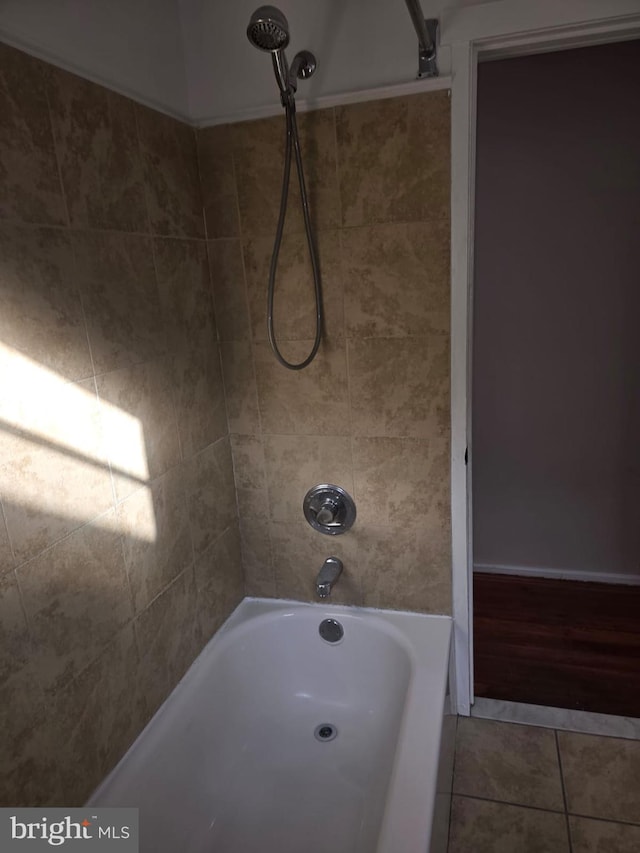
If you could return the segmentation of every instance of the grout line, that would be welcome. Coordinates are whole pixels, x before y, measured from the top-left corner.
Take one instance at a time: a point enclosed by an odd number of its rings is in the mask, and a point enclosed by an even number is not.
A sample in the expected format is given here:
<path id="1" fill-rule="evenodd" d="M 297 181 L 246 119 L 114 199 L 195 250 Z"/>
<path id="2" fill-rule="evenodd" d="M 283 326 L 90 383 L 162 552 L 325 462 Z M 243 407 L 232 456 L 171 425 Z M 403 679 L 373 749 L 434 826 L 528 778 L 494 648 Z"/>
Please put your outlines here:
<path id="1" fill-rule="evenodd" d="M 202 242 L 211 241 L 227 241 L 238 240 L 241 238 L 228 236 L 207 238 L 203 236 L 168 234 L 151 230 L 147 231 L 93 226 L 84 224 L 80 226 L 53 223 L 46 221 L 37 221 L 33 222 L 11 217 L 2 218 L 2 226 L 24 227 L 26 229 L 48 229 L 73 233 L 84 232 L 99 234 L 118 234 L 167 240 Z M 431 225 L 435 223 L 450 224 L 448 219 L 441 218 L 431 219 L 420 218 L 409 220 L 388 220 L 360 223 L 355 225 L 313 227 L 318 235 L 328 234 L 332 232 L 371 229 L 389 227 L 396 227 L 400 228 L 417 225 Z M 256 234 L 246 238 L 247 244 L 258 241 L 267 241 L 270 237 L 270 232 Z M 295 230 L 289 231 L 289 236 L 304 236 L 304 230 Z M 145 184 L 144 190 L 146 199 L 147 192 Z"/>
<path id="2" fill-rule="evenodd" d="M 198 188 L 200 200 L 200 207 L 203 226 L 204 240 L 208 241 L 208 236 L 207 219 L 205 210 L 203 186 L 202 174 L 200 166 L 200 157 L 199 134 L 198 129 L 190 125 L 193 134 L 193 138 L 195 153 L 195 161 L 198 180 Z"/>
<path id="3" fill-rule="evenodd" d="M 640 828 L 640 822 L 635 823 L 627 820 L 620 819 L 608 818 L 573 812 L 569 812 L 569 816 L 576 817 L 584 819 L 597 821 L 609 824 L 629 826 L 633 827 Z"/>
<path id="4" fill-rule="evenodd" d="M 573 849 L 571 833 L 567 803 L 567 799 L 562 762 L 559 742 L 558 731 L 554 729 L 554 735 L 560 780 L 564 806 L 565 818 L 567 834 L 569 849 L 569 853 L 573 853 Z"/>
<path id="5" fill-rule="evenodd" d="M 349 340 L 347 326 L 347 306 L 345 296 L 349 286 L 344 267 L 344 250 L 342 230 L 344 225 L 341 182 L 340 155 L 337 127 L 337 109 L 332 106 L 331 111 L 333 126 L 333 136 L 335 163 L 335 173 L 338 208 L 338 225 L 337 230 L 340 277 L 340 290 L 342 301 L 342 342 L 344 347 L 347 390 L 348 420 L 348 428 L 353 496 L 357 502 L 356 477 L 354 459 L 354 438 L 351 372 L 349 354 Z M 361 588 L 361 598 L 363 598 L 363 592 Z"/>
<path id="6" fill-rule="evenodd" d="M 38 559 L 59 545 L 87 527 L 96 526 L 115 535 L 121 535 L 117 530 L 113 530 L 108 527 L 101 527 L 100 521 L 108 516 L 109 514 L 114 512 L 114 508 L 112 505 L 110 508 L 91 518 L 86 520 L 48 545 L 37 553 L 20 562 L 9 571 L 17 571 L 25 566 Z"/>
<path id="7" fill-rule="evenodd" d="M 254 338 L 245 254 L 245 245 L 239 197 L 236 157 L 232 150 L 231 158 L 234 183 L 236 210 L 238 229 L 238 238 L 243 274 L 245 315 L 247 320 L 249 337 L 249 345 L 251 356 L 251 366 L 254 383 L 258 433 L 261 455 L 261 464 L 267 498 L 267 505 L 269 520 L 267 527 L 267 542 L 269 566 L 267 568 L 271 578 L 274 597 L 278 597 L 278 583 L 273 556 L 274 550 L 272 537 L 271 508 L 271 500 L 267 473 L 264 443 L 264 435 L 256 363 L 256 342 Z M 243 563 L 243 571 L 245 594 L 247 587 L 247 573 Z M 240 514 L 240 508 L 237 501 L 239 530 L 243 519 Z M 235 463 L 234 465 L 234 484 L 236 488 L 236 502 L 238 493 L 237 482 L 235 478 Z M 241 555 L 242 553 L 242 535 L 241 537 Z"/>
<path id="8" fill-rule="evenodd" d="M 337 129 L 337 112 L 336 107 L 331 107 L 333 122 L 335 158 L 338 206 L 338 230 L 340 230 L 344 227 L 343 208 L 342 200 L 340 159 L 339 154 L 339 145 Z"/>
<path id="9" fill-rule="evenodd" d="M 147 183 L 147 174 L 146 163 L 141 142 L 140 125 L 138 111 L 138 105 L 134 104 L 133 115 L 135 128 L 137 152 L 139 164 L 141 172 L 146 219 L 147 231 L 147 235 L 154 236 L 151 226 L 151 221 L 149 199 L 149 195 Z"/>
<path id="10" fill-rule="evenodd" d="M 515 803 L 510 801 L 500 800 L 493 798 L 476 795 L 470 795 L 454 791 L 453 790 L 452 796 L 492 803 L 531 810 L 546 813 L 557 815 L 564 815 L 564 810 L 557 810 L 519 803 Z"/>
<path id="11" fill-rule="evenodd" d="M 449 818 L 447 838 L 447 851 L 451 842 L 451 835 L 453 823 L 452 817 L 453 809 L 453 803 L 454 793 L 454 783 L 457 752 L 457 745 L 459 721 L 460 717 L 456 715 L 455 720 L 454 743 L 454 752 L 452 765 L 451 782 L 451 790 L 449 810 Z"/>
<path id="12" fill-rule="evenodd" d="M 47 105 L 47 110 L 49 121 L 49 126 L 51 131 L 57 170 L 66 222 L 64 228 L 68 229 L 71 223 L 69 207 L 62 177 L 61 158 L 53 120 L 48 82 L 41 66 L 39 71 Z"/>
<path id="13" fill-rule="evenodd" d="M 13 566 L 7 571 L 0 572 L 0 577 L 10 573 L 11 571 L 15 571 L 16 555 L 11 536 L 9 531 L 9 527 L 3 502 L 0 496 L 0 525 L 4 525 L 7 539 L 13 562 Z"/>
<path id="14" fill-rule="evenodd" d="M 453 791 L 451 797 L 458 797 L 485 802 L 489 802 L 501 805 L 509 806 L 547 813 L 562 816 L 563 812 L 531 805 L 525 805 L 497 799 L 475 795 L 470 795 Z M 627 820 L 608 818 L 573 812 L 568 812 L 566 816 L 578 817 L 590 820 L 594 820 L 610 824 L 621 824 L 627 826 L 640 827 L 640 823 L 634 823 Z"/>
<path id="15" fill-rule="evenodd" d="M 96 378 L 94 373 L 92 380 L 97 403 L 98 415 L 100 423 L 100 430 L 101 448 L 104 455 L 109 472 L 110 483 L 112 495 L 113 508 L 117 518 L 118 499 L 112 463 L 112 455 L 111 448 L 105 434 L 105 426 L 103 417 L 103 400 L 98 390 Z M 109 400 L 104 402 L 110 405 Z M 136 487 L 135 491 L 140 490 Z M 143 487 L 142 483 L 139 488 Z"/>
<path id="16" fill-rule="evenodd" d="M 31 642 L 34 643 L 33 628 L 29 617 L 27 608 L 25 604 L 25 600 L 24 593 L 21 586 L 17 570 L 15 568 L 10 572 L 3 576 L 3 578 L 12 574 L 18 591 L 18 595 L 23 616 L 26 624 L 29 637 Z"/>

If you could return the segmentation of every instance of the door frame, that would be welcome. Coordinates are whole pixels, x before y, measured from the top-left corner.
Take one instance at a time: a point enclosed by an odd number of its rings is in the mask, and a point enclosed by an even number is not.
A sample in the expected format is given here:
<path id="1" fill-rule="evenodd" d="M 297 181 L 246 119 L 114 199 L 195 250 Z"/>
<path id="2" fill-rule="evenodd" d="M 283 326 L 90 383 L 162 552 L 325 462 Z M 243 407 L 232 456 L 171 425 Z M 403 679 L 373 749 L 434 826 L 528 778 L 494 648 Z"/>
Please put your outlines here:
<path id="1" fill-rule="evenodd" d="M 540 0 L 535 4 L 520 0 L 500 0 L 446 11 L 441 18 L 441 44 L 451 51 L 451 455 L 452 570 L 453 644 L 454 677 L 451 689 L 457 714 L 469 716 L 473 699 L 473 610 L 472 587 L 473 561 L 472 523 L 471 362 L 472 345 L 477 67 L 479 61 L 640 38 L 640 0 L 608 0 L 605 8 L 601 0 Z"/>

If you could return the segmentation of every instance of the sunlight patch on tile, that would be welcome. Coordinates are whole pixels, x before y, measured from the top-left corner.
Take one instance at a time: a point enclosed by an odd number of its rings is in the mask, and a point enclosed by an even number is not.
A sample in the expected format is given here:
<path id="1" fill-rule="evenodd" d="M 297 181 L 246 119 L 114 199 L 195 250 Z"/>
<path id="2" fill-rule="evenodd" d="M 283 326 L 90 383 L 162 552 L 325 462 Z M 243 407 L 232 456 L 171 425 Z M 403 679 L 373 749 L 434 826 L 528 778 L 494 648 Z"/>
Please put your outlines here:
<path id="1" fill-rule="evenodd" d="M 44 547 L 79 526 L 103 515 L 113 506 L 111 471 L 130 480 L 135 488 L 148 489 L 149 474 L 143 429 L 140 420 L 124 410 L 98 399 L 93 378 L 77 382 L 69 382 L 16 350 L 0 342 L 0 374 L 3 390 L 0 402 L 0 489 L 5 505 L 8 526 L 18 558 L 27 559 L 37 549 Z M 156 539 L 155 518 L 150 497 L 149 508 L 135 532 L 136 537 L 151 541 Z M 110 447 L 115 449 L 108 458 L 105 440 L 108 433 Z"/>

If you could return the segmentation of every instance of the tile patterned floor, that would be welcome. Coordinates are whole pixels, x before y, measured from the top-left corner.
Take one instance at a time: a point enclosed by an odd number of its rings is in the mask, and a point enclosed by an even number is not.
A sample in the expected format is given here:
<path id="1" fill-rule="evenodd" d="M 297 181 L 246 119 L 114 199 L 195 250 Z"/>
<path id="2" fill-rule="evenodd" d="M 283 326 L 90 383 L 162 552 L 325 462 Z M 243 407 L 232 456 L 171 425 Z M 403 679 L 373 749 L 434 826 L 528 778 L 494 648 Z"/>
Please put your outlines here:
<path id="1" fill-rule="evenodd" d="M 449 845 L 449 853 L 640 853 L 640 741 L 576 733 L 476 718 L 460 718 L 458 723 Z"/>

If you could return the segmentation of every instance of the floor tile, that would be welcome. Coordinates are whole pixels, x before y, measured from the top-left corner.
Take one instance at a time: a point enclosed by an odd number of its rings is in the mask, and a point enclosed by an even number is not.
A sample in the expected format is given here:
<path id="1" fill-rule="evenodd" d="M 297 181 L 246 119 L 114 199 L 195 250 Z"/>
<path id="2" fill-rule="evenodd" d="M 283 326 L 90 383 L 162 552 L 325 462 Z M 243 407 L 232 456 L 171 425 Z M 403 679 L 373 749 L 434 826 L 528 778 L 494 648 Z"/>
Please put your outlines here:
<path id="1" fill-rule="evenodd" d="M 565 732 L 559 732 L 558 736 L 567 801 L 569 813 L 640 824 L 640 745 L 638 741 Z"/>
<path id="2" fill-rule="evenodd" d="M 558 813 L 463 797 L 453 797 L 448 853 L 570 853 L 565 816 Z"/>
<path id="3" fill-rule="evenodd" d="M 461 718 L 458 726 L 454 788 L 455 793 L 558 811 L 564 811 L 564 805 L 554 732 L 546 729 L 471 718 Z"/>
<path id="4" fill-rule="evenodd" d="M 640 826 L 636 826 L 611 822 L 571 816 L 569 820 L 573 853 L 637 853 L 640 849 Z"/>

